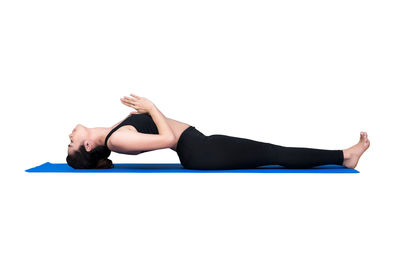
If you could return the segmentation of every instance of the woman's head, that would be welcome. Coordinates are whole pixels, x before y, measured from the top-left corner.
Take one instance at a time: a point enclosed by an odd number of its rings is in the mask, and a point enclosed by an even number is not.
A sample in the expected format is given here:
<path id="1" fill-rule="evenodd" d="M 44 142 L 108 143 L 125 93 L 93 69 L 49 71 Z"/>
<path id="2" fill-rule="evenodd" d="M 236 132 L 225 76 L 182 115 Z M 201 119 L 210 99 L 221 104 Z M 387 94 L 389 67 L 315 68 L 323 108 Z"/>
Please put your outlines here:
<path id="1" fill-rule="evenodd" d="M 113 168 L 114 166 L 111 160 L 107 159 L 112 152 L 104 145 L 99 145 L 99 141 L 94 139 L 91 133 L 94 129 L 89 129 L 80 124 L 78 124 L 69 136 L 71 142 L 68 146 L 68 155 L 66 159 L 68 165 L 76 169 L 96 169 Z"/>

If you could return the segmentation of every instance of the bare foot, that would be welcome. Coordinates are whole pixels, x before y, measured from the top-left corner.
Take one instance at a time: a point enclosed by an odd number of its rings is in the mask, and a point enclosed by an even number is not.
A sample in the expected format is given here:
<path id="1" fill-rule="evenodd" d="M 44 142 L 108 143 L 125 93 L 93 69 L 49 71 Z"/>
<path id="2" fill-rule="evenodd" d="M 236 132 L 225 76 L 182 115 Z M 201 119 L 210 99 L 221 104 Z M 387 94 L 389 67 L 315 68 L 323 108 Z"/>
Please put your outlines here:
<path id="1" fill-rule="evenodd" d="M 366 132 L 361 132 L 360 134 L 360 138 L 359 142 L 355 145 L 347 149 L 344 149 L 343 152 L 344 158 L 343 165 L 348 168 L 355 168 L 362 154 L 368 149 L 370 145 L 370 141 L 369 140 Z"/>

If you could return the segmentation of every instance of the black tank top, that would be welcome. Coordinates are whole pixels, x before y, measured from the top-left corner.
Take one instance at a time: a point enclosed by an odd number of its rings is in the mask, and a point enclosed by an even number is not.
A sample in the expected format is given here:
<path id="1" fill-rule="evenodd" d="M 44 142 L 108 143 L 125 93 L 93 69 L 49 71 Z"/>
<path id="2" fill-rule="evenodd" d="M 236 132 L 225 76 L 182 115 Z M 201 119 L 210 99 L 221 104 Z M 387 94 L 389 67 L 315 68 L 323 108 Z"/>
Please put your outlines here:
<path id="1" fill-rule="evenodd" d="M 152 118 L 148 113 L 141 113 L 139 114 L 132 114 L 119 124 L 111 130 L 105 139 L 105 145 L 108 149 L 107 144 L 107 142 L 110 136 L 117 130 L 121 127 L 125 125 L 130 125 L 134 126 L 137 130 L 138 132 L 150 134 L 157 134 L 159 133 L 157 127 Z M 145 152 L 147 151 L 143 151 L 141 152 Z"/>

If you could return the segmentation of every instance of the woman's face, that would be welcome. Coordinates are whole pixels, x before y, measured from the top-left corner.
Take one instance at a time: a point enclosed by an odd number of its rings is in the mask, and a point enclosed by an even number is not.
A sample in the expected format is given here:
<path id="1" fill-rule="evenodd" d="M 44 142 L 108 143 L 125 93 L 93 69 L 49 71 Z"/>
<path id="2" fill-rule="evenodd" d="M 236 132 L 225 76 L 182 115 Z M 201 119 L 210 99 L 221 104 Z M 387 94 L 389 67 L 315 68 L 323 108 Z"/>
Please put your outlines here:
<path id="1" fill-rule="evenodd" d="M 70 142 L 68 146 L 68 154 L 70 154 L 77 150 L 84 142 L 84 141 L 86 138 L 87 132 L 87 128 L 80 124 L 78 124 L 72 131 L 70 135 L 69 133 Z"/>

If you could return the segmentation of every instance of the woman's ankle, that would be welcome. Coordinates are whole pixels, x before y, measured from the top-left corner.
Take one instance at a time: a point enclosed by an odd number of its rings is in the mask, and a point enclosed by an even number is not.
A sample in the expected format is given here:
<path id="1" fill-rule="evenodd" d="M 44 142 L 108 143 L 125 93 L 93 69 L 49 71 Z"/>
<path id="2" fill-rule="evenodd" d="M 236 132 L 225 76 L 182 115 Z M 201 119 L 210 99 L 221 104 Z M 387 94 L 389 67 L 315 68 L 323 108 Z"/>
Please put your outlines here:
<path id="1" fill-rule="evenodd" d="M 351 157 L 351 152 L 350 154 L 349 149 L 344 149 L 343 152 L 343 156 L 344 160 L 350 159 Z"/>

